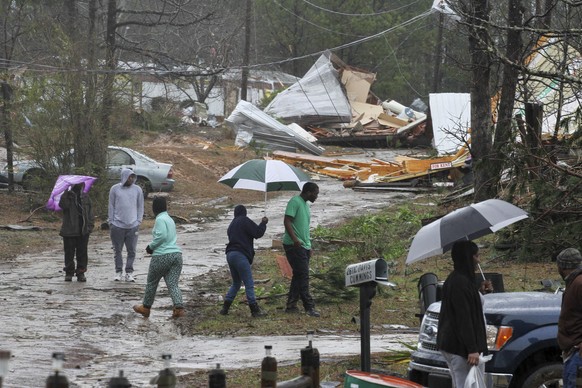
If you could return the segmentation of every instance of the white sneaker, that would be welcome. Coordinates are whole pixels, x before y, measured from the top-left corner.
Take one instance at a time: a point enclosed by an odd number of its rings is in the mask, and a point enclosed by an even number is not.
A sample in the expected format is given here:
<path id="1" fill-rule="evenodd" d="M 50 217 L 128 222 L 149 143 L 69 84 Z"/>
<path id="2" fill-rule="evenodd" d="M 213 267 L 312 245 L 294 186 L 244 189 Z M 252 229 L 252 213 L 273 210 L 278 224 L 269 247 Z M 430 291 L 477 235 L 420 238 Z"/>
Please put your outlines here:
<path id="1" fill-rule="evenodd" d="M 116 272 L 114 279 L 114 281 L 120 281 L 122 277 L 122 272 Z"/>
<path id="2" fill-rule="evenodd" d="M 135 282 L 135 280 L 132 274 L 133 273 L 126 273 L 125 277 L 125 281 L 128 282 Z"/>

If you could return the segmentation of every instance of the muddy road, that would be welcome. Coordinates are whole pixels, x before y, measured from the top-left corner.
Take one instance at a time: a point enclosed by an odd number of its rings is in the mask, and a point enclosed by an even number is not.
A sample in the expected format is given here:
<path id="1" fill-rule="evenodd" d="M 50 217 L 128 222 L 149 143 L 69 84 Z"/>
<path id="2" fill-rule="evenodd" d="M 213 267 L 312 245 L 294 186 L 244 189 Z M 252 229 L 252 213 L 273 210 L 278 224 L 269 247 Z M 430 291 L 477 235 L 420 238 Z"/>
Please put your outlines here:
<path id="1" fill-rule="evenodd" d="M 219 362 L 224 369 L 260 366 L 265 343 L 273 345 L 273 353 L 280 363 L 299 361 L 299 349 L 307 345 L 305 336 L 273 337 L 188 337 L 180 335 L 179 324 L 171 320 L 171 302 L 161 281 L 152 315 L 147 320 L 132 311 L 132 305 L 141 302 L 149 261 L 144 255 L 151 230 L 142 230 L 138 246 L 138 257 L 135 262 L 136 283 L 115 282 L 112 250 L 107 232 L 97 231 L 90 238 L 88 283 L 64 282 L 61 249 L 18 257 L 12 261 L 0 264 L 0 349 L 12 351 L 8 374 L 4 379 L 4 387 L 44 387 L 46 377 L 51 373 L 51 353 L 63 352 L 66 357 L 64 372 L 73 387 L 102 387 L 121 370 L 135 387 L 151 387 L 150 381 L 163 366 L 161 354 L 172 354 L 172 365 L 180 375 L 198 369 L 211 369 Z M 320 186 L 320 196 L 312 208 L 312 226 L 328 225 L 346 217 L 376 211 L 390 203 L 412 199 L 415 194 L 387 192 L 355 192 L 334 179 L 322 178 L 316 181 Z M 194 277 L 225 265 L 224 251 L 226 228 L 232 217 L 230 212 L 220 220 L 201 224 L 180 226 L 178 241 L 183 245 L 184 267 L 181 282 L 183 292 Z M 317 333 L 313 341 L 323 358 L 339 355 L 360 354 L 360 336 L 325 335 Z M 259 248 L 270 248 L 273 239 L 279 239 L 283 231 L 282 216 L 287 201 L 293 192 L 268 200 L 267 215 L 270 219 L 266 236 L 256 241 Z M 388 333 L 372 337 L 371 352 L 402 349 L 401 341 L 414 342 L 416 335 Z M 247 206 L 251 219 L 258 219 L 263 215 L 264 203 Z M 208 206 L 222 206 L 218 199 Z M 189 292 L 184 292 L 185 302 Z M 55 240 L 60 238 L 55 231 Z"/>

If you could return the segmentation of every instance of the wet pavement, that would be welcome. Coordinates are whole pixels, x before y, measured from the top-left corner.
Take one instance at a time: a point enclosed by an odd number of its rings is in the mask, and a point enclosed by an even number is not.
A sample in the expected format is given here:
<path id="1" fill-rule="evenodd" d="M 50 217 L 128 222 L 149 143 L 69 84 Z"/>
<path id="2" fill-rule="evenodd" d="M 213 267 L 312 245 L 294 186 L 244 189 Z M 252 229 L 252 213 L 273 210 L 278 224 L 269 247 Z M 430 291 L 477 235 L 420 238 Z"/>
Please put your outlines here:
<path id="1" fill-rule="evenodd" d="M 92 235 L 89 247 L 90 262 L 87 283 L 65 282 L 62 272 L 62 250 L 58 249 L 37 254 L 21 256 L 10 262 L 0 263 L 0 349 L 12 351 L 8 374 L 4 379 L 4 387 L 44 387 L 46 377 L 51 373 L 51 353 L 62 352 L 66 355 L 65 373 L 72 387 L 104 387 L 121 369 L 134 387 L 151 387 L 150 380 L 163 366 L 161 355 L 167 352 L 173 356 L 172 365 L 180 374 L 199 369 L 211 370 L 218 362 L 225 369 L 258 367 L 264 354 L 263 347 L 267 344 L 273 345 L 273 353 L 280 363 L 299 361 L 299 350 L 307 345 L 306 336 L 254 337 L 199 337 L 183 336 L 176 321 L 170 320 L 171 302 L 162 281 L 151 317 L 146 320 L 132 311 L 132 305 L 141 302 L 149 260 L 143 253 L 150 238 L 150 230 L 142 230 L 138 246 L 138 257 L 135 262 L 136 283 L 113 282 L 114 269 L 111 245 L 106 232 L 98 231 Z M 320 196 L 312 208 L 312 226 L 332 224 L 346 217 L 375 212 L 390 203 L 414 198 L 414 194 L 395 192 L 358 192 L 343 188 L 341 181 L 324 177 L 316 181 L 320 186 Z M 184 266 L 181 280 L 182 288 L 194 277 L 225 265 L 224 252 L 226 229 L 232 217 L 230 213 L 216 221 L 201 224 L 180 226 L 178 239 L 184 253 Z M 323 357 L 360 354 L 360 336 L 327 334 L 318 332 L 312 341 Z M 282 216 L 287 200 L 296 193 L 290 192 L 268 200 L 267 215 L 270 219 L 266 235 L 257 241 L 257 248 L 270 248 L 274 239 L 279 239 L 283 231 Z M 403 350 L 401 342 L 410 343 L 416 341 L 416 335 L 392 332 L 395 334 L 373 335 L 371 341 L 371 351 Z M 264 202 L 248 207 L 248 215 L 256 221 L 263 216 Z M 220 206 L 220 200 L 210 206 Z M 60 239 L 56 230 L 54 239 Z M 186 302 L 188 293 L 184 292 Z"/>

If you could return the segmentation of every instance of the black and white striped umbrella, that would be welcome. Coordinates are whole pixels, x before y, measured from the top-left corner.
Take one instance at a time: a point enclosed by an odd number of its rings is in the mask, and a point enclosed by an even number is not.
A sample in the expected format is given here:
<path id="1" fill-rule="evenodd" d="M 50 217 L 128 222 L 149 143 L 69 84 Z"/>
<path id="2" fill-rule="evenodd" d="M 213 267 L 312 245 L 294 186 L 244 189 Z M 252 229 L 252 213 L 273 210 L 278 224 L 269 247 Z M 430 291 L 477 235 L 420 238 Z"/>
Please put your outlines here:
<path id="1" fill-rule="evenodd" d="M 527 213 L 519 207 L 505 201 L 497 199 L 490 199 L 458 209 L 423 227 L 418 231 L 413 240 L 406 261 L 407 265 L 423 259 L 443 253 L 451 249 L 454 242 L 461 240 L 472 240 L 494 232 L 518 221 L 528 217 Z"/>

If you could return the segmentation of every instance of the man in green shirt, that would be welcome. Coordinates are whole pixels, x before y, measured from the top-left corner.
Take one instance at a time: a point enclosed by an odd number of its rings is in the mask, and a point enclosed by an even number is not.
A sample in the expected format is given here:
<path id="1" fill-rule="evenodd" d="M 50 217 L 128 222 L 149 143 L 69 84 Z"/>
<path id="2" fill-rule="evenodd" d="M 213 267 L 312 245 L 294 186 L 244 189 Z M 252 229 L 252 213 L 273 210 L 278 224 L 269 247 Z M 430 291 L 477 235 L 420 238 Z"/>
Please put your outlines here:
<path id="1" fill-rule="evenodd" d="M 290 313 L 300 312 L 297 305 L 300 298 L 307 315 L 315 317 L 319 317 L 320 313 L 315 310 L 315 305 L 309 291 L 309 263 L 311 255 L 310 222 L 310 207 L 307 203 L 308 201 L 314 203 L 317 198 L 319 193 L 319 189 L 318 185 L 312 182 L 306 182 L 303 187 L 301 194 L 293 197 L 289 201 L 285 211 L 284 222 L 285 232 L 283 238 L 283 244 L 288 262 L 292 269 L 292 277 L 285 312 Z"/>

